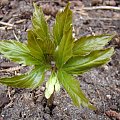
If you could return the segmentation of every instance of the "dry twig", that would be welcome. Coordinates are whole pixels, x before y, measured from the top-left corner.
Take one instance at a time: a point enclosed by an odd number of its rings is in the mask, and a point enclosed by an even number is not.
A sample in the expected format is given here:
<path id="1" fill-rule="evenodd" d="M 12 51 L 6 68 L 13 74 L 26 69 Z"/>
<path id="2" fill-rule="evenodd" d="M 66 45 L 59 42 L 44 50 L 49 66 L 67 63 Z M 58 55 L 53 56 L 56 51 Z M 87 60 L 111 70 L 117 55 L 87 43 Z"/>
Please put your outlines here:
<path id="1" fill-rule="evenodd" d="M 5 26 L 14 27 L 14 25 L 12 24 L 0 21 L 0 25 L 1 24 Z"/>
<path id="2" fill-rule="evenodd" d="M 20 24 L 26 21 L 25 19 L 23 19 L 16 21 L 15 24 Z"/>
<path id="3" fill-rule="evenodd" d="M 14 29 L 13 32 L 13 34 L 16 40 L 19 41 L 19 39 L 15 33 Z"/>
<path id="4" fill-rule="evenodd" d="M 92 7 L 85 7 L 82 9 L 87 10 L 101 10 L 99 9 L 106 10 L 120 10 L 120 7 L 108 6 L 96 6 Z"/>
<path id="5" fill-rule="evenodd" d="M 6 27 L 0 27 L 0 30 L 4 30 L 4 31 L 8 30 L 12 30 L 13 28 L 14 27 L 10 27 L 4 26 Z"/>
<path id="6" fill-rule="evenodd" d="M 96 20 L 109 21 L 115 21 L 120 20 L 120 18 L 96 18 L 88 17 L 84 18 L 85 17 L 79 19 L 90 20 Z"/>

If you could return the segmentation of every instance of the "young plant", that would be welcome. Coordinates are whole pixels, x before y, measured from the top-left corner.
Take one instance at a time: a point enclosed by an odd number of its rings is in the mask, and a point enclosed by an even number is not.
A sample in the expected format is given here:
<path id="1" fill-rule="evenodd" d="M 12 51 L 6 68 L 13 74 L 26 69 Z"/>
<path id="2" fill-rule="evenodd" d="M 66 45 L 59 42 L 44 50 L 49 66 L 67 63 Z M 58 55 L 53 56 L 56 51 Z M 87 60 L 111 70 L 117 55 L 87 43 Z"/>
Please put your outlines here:
<path id="1" fill-rule="evenodd" d="M 54 93 L 60 90 L 60 85 L 62 85 L 65 89 L 71 98 L 74 104 L 79 107 L 81 105 L 89 108 L 94 110 L 94 108 L 89 102 L 80 88 L 79 81 L 76 80 L 73 75 L 78 75 L 82 74 L 90 69 L 107 63 L 114 52 L 114 48 L 108 48 L 104 49 L 104 46 L 114 37 L 111 35 L 104 35 L 92 36 L 82 37 L 77 40 L 76 41 L 72 35 L 72 12 L 70 9 L 68 4 L 64 10 L 56 15 L 56 19 L 54 24 L 52 34 L 49 29 L 41 8 L 34 4 L 34 11 L 32 19 L 32 23 L 33 27 L 28 32 L 27 43 L 22 43 L 17 41 L 11 40 L 6 41 L 2 40 L 0 42 L 0 51 L 4 56 L 12 61 L 22 64 L 30 66 L 34 66 L 32 70 L 22 75 L 0 79 L 0 83 L 10 86 L 18 88 L 30 88 L 34 89 L 39 86 L 43 83 L 46 71 L 51 71 L 51 75 L 49 79 L 46 84 L 45 97 L 50 100 Z"/>

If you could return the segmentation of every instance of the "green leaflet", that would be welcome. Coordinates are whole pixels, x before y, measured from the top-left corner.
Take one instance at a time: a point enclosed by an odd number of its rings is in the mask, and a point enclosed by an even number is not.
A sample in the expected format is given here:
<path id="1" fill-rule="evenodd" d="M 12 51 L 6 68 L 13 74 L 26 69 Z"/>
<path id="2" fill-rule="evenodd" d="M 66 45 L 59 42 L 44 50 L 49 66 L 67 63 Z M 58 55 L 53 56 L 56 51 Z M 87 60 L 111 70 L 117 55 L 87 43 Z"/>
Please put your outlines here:
<path id="1" fill-rule="evenodd" d="M 113 54 L 114 53 L 114 49 L 112 48 L 107 48 L 109 49 L 102 50 L 98 50 L 93 52 L 86 56 L 79 56 L 73 57 L 70 59 L 69 60 L 63 67 L 63 69 L 69 73 L 74 74 L 81 74 L 94 67 L 97 67 L 106 63 L 110 60 L 110 58 Z"/>
<path id="2" fill-rule="evenodd" d="M 32 71 L 27 73 L 27 74 L 22 75 L 9 78 L 0 78 L 0 83 L 10 86 L 18 88 L 32 88 L 33 89 L 37 87 L 42 84 L 43 80 L 44 80 L 45 66 L 39 67 L 41 66 L 35 66 L 35 67 Z"/>
<path id="3" fill-rule="evenodd" d="M 42 9 L 35 4 L 34 3 L 35 12 L 34 10 L 32 21 L 33 26 L 33 30 L 31 31 L 35 31 L 32 33 L 34 33 L 37 39 L 37 41 L 39 44 L 39 45 L 41 48 L 44 54 L 53 54 L 54 50 L 54 42 L 52 40 L 48 26 L 46 21 L 45 20 L 44 15 Z"/>
<path id="4" fill-rule="evenodd" d="M 34 4 L 34 9 L 35 9 L 33 14 L 32 21 L 33 26 L 34 30 L 38 29 L 40 31 L 35 34 L 38 34 L 40 40 L 44 41 L 49 39 L 50 35 L 49 36 L 49 31 L 47 23 L 45 20 L 43 12 L 41 8 L 39 7 L 34 3 L 33 6 Z"/>
<path id="5" fill-rule="evenodd" d="M 95 51 L 93 50 L 98 50 L 103 49 L 103 47 L 115 36 L 111 35 L 100 35 L 96 36 L 90 36 L 82 37 L 76 41 L 74 42 L 73 53 L 75 55 L 80 56 L 84 56 L 90 54 L 90 52 Z"/>
<path id="6" fill-rule="evenodd" d="M 31 53 L 26 44 L 11 40 L 7 41 L 0 41 L 0 53 L 1 53 L 7 58 L 15 62 L 17 62 L 21 64 L 28 65 L 40 65 L 41 63 L 41 61 L 35 57 L 36 56 L 31 55 Z"/>
<path id="7" fill-rule="evenodd" d="M 55 25 L 54 23 L 53 30 L 53 34 L 56 46 L 57 44 L 58 46 L 63 36 L 64 32 L 69 30 L 72 24 L 72 12 L 69 7 L 69 3 L 68 3 L 65 9 L 63 10 L 65 11 L 59 12 L 57 13 L 56 18 Z"/>
<path id="8" fill-rule="evenodd" d="M 41 48 L 44 54 L 53 54 L 54 52 L 55 46 L 53 41 L 49 38 L 45 40 L 44 39 L 42 40 L 40 39 L 37 33 L 39 33 L 39 29 L 34 29 L 36 30 L 33 30 L 36 37 L 37 35 L 37 41 L 39 41 L 39 45 Z"/>
<path id="9" fill-rule="evenodd" d="M 68 59 L 72 57 L 72 52 L 73 44 L 72 31 L 72 27 L 67 31 L 65 32 L 59 46 L 58 47 L 58 48 L 55 54 L 56 64 L 58 68 L 61 68 L 63 65 L 64 64 L 68 61 Z"/>
<path id="10" fill-rule="evenodd" d="M 27 39 L 28 43 L 27 45 L 29 49 L 30 50 L 32 55 L 35 57 L 36 57 L 40 60 L 45 60 L 44 57 L 43 52 L 41 48 L 41 44 L 40 46 L 41 42 L 41 41 L 37 39 L 37 37 L 33 31 L 31 30 L 26 31 L 28 32 L 28 41 Z"/>
<path id="11" fill-rule="evenodd" d="M 52 72 L 52 73 L 49 80 L 46 82 L 46 85 L 45 96 L 47 99 L 50 98 L 50 97 L 53 93 L 55 89 L 56 92 L 60 90 L 59 80 L 58 82 L 57 77 L 57 76 L 55 72 Z"/>
<path id="12" fill-rule="evenodd" d="M 58 79 L 57 77 L 55 87 L 55 91 L 58 92 L 60 91 L 60 84 L 58 80 Z"/>
<path id="13" fill-rule="evenodd" d="M 88 107 L 92 109 L 96 109 L 89 103 L 89 101 L 85 96 L 81 89 L 80 88 L 79 82 L 70 75 L 65 72 L 66 71 L 59 70 L 58 73 L 58 77 L 59 81 L 63 86 L 67 92 L 70 96 L 74 104 L 79 107 L 81 105 L 86 106 L 84 107 Z"/>

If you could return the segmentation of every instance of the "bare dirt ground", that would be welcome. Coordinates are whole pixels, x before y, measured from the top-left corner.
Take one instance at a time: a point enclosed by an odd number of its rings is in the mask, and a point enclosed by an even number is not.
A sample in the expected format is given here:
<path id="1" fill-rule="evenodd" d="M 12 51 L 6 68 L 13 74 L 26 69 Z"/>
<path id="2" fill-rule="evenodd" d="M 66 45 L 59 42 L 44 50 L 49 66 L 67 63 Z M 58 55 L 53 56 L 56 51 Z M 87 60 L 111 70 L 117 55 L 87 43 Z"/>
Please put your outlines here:
<path id="1" fill-rule="evenodd" d="M 82 75 L 83 76 L 78 76 L 79 81 L 80 79 L 81 86 L 85 93 L 89 98 L 92 104 L 93 104 L 97 107 L 97 111 L 92 111 L 86 108 L 78 108 L 73 105 L 69 97 L 65 91 L 61 89 L 60 93 L 56 94 L 54 100 L 54 105 L 51 109 L 46 106 L 46 101 L 43 96 L 44 86 L 33 91 L 26 89 L 19 89 L 11 88 L 1 85 L 0 86 L 0 120 L 120 120 L 120 10 L 111 8 L 113 7 L 120 8 L 120 1 L 118 0 L 71 0 L 71 8 L 74 14 L 73 23 L 75 32 L 77 38 L 86 35 L 95 35 L 108 33 L 111 34 L 117 34 L 114 38 L 109 44 L 109 46 L 113 46 L 115 49 L 115 53 L 109 63 L 99 68 L 94 69 L 89 72 Z M 61 0 L 56 1 L 48 0 L 44 1 L 40 0 L 0 0 L 0 40 L 7 40 L 9 39 L 18 40 L 22 42 L 26 41 L 26 34 L 27 36 L 26 30 L 31 27 L 31 21 L 30 21 L 32 14 L 33 9 L 32 2 L 35 2 L 42 7 L 47 20 L 51 27 L 55 19 L 55 16 L 58 10 L 63 8 L 67 3 L 65 0 L 61 1 Z M 27 71 L 28 67 L 21 67 L 21 65 L 16 64 L 4 58 L 0 54 L 0 77 L 6 76 L 17 75 L 23 73 Z M 93 10 L 92 6 L 93 7 L 102 6 L 107 6 L 112 7 L 108 10 L 104 10 L 100 8 Z M 87 8 L 90 7 L 90 10 Z"/>

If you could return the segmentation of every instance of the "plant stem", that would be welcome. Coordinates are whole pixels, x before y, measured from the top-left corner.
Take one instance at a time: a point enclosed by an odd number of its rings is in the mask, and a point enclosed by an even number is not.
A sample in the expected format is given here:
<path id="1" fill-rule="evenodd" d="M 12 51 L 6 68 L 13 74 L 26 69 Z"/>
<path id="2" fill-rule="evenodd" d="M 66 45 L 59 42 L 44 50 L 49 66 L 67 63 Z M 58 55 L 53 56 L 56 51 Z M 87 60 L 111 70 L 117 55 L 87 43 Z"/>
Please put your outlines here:
<path id="1" fill-rule="evenodd" d="M 47 106 L 50 107 L 53 105 L 54 93 L 53 91 L 53 93 L 47 101 Z"/>

